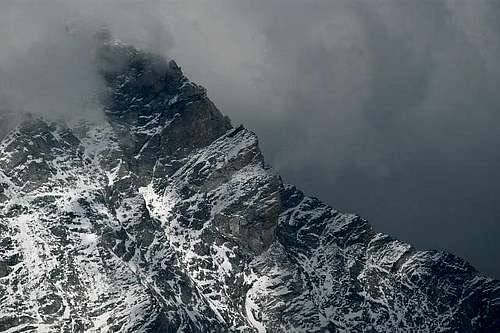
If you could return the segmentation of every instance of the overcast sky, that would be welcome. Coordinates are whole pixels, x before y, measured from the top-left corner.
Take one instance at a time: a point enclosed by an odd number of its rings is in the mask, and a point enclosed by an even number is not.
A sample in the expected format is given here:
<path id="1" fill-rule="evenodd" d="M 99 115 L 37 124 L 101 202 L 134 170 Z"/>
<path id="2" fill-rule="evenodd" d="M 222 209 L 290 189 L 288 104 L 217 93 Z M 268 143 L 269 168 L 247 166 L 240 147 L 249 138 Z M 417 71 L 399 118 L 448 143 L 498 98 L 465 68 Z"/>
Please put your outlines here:
<path id="1" fill-rule="evenodd" d="M 280 172 L 285 180 L 341 210 L 361 214 L 379 231 L 388 233 L 424 249 L 443 249 L 464 257 L 481 271 L 500 278 L 500 83 L 500 2 L 476 0 L 377 0 L 355 1 L 315 0 L 97 1 L 1 1 L 0 9 L 0 96 L 5 105 L 46 113 L 75 109 L 87 112 L 88 104 L 81 105 L 81 97 L 102 85 L 80 51 L 87 46 L 87 39 L 69 40 L 63 29 L 69 24 L 83 30 L 106 24 L 116 36 L 175 59 L 191 79 L 204 85 L 220 109 L 232 118 L 234 124 L 243 123 L 258 134 L 268 162 Z M 40 77 L 46 82 L 43 95 L 39 91 Z M 52 55 L 54 48 L 59 51 L 56 60 Z M 14 92 L 24 88 L 22 98 Z M 63 79 L 71 77 L 71 86 Z M 55 107 L 48 102 L 59 100 Z M 48 100 L 42 96 L 57 96 Z"/>

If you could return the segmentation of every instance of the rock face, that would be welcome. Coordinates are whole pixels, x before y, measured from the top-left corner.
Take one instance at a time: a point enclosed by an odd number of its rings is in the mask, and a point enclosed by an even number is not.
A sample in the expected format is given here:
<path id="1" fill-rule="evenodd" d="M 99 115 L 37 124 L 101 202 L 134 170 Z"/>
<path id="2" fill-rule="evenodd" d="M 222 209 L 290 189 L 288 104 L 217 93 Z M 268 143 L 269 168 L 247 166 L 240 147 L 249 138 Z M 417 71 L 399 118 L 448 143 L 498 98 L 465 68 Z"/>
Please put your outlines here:
<path id="1" fill-rule="evenodd" d="M 242 127 L 234 128 L 207 97 L 204 89 L 185 78 L 178 65 L 119 42 L 106 39 L 94 55 L 109 88 L 105 104 L 106 120 L 97 124 L 84 121 L 70 125 L 27 117 L 14 129 L 3 136 L 0 145 L 0 332 L 409 332 L 500 332 L 500 282 L 484 277 L 460 258 L 441 252 L 416 250 L 407 244 L 376 232 L 359 216 L 342 213 L 282 182 L 280 178 L 264 161 L 255 135 Z"/>

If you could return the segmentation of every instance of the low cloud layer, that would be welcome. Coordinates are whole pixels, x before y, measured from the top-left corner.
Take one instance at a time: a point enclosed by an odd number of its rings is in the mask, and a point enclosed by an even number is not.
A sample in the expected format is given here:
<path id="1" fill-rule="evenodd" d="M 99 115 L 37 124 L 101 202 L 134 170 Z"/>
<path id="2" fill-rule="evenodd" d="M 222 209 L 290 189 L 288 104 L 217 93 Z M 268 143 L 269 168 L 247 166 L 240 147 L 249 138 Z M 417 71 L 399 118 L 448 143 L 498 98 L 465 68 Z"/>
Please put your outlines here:
<path id="1" fill-rule="evenodd" d="M 89 108 L 87 103 L 81 108 L 81 96 L 91 96 L 101 83 L 86 55 L 86 38 L 74 39 L 64 31 L 69 21 L 87 32 L 104 24 L 118 37 L 176 59 L 188 76 L 207 87 L 211 97 L 225 114 L 257 132 L 268 161 L 290 182 L 340 209 L 358 213 L 370 220 L 377 230 L 387 232 L 423 248 L 445 249 L 466 258 L 482 271 L 500 278 L 500 257 L 496 243 L 500 233 L 500 208 L 496 203 L 500 194 L 500 129 L 500 62 L 500 5 L 495 1 L 477 0 L 406 1 L 392 0 L 364 1 L 323 0 L 187 1 L 93 1 L 23 1 L 0 4 L 0 99 L 6 104 L 46 114 Z"/>

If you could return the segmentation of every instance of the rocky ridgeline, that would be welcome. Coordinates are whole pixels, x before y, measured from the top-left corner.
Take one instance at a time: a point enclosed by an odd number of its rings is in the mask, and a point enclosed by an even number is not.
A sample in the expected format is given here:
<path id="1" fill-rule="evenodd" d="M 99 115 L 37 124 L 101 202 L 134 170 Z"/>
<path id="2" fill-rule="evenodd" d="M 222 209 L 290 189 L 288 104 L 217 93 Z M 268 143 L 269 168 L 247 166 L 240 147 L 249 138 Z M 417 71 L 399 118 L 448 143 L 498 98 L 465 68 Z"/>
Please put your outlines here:
<path id="1" fill-rule="evenodd" d="M 461 259 L 447 253 L 417 250 L 405 243 L 375 232 L 366 221 L 357 216 L 342 213 L 282 182 L 280 178 L 264 161 L 255 135 L 242 127 L 234 128 L 207 97 L 205 89 L 189 81 L 175 63 L 105 37 L 94 56 L 109 89 L 104 99 L 106 120 L 96 124 L 84 121 L 70 125 L 27 117 L 8 133 L 2 126 L 0 155 L 0 332 L 391 332 L 500 332 L 500 283 L 483 276 Z"/>

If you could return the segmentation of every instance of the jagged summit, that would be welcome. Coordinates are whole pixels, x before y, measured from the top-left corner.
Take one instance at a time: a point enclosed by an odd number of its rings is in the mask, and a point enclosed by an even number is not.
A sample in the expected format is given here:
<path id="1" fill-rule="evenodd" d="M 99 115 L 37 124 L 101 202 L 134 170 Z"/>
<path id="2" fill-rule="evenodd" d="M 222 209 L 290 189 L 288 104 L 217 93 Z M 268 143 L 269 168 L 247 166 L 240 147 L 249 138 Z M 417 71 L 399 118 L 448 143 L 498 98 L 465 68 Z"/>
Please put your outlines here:
<path id="1" fill-rule="evenodd" d="M 463 260 L 441 252 L 417 250 L 405 243 L 375 232 L 367 222 L 356 215 L 344 214 L 282 182 L 279 176 L 265 164 L 256 135 L 242 127 L 234 128 L 207 97 L 204 89 L 186 79 L 176 64 L 106 37 L 95 53 L 96 61 L 109 89 L 103 101 L 107 121 L 96 124 L 85 122 L 70 126 L 35 118 L 25 120 L 1 140 L 0 147 L 0 332 L 379 332 L 396 331 L 441 332 L 492 332 L 500 330 L 500 283 L 481 275 Z"/>

